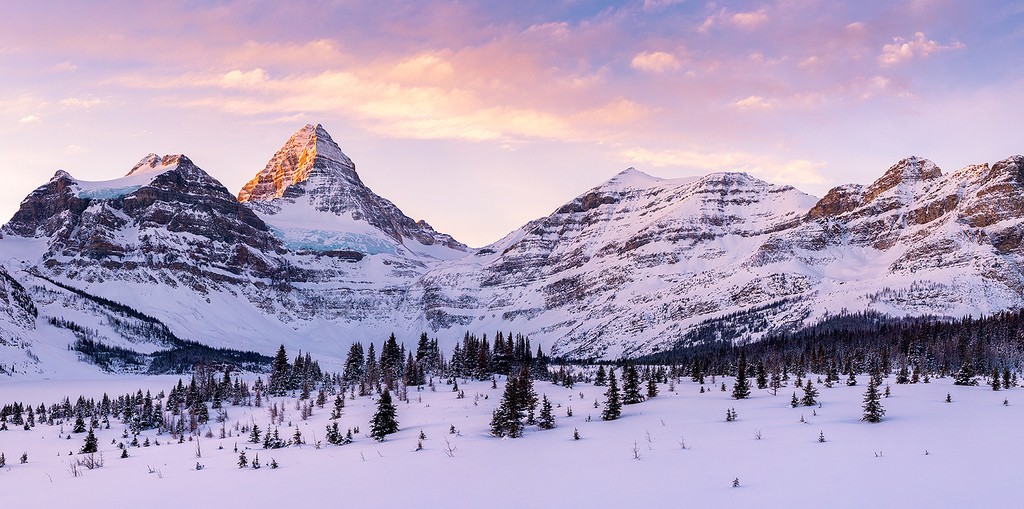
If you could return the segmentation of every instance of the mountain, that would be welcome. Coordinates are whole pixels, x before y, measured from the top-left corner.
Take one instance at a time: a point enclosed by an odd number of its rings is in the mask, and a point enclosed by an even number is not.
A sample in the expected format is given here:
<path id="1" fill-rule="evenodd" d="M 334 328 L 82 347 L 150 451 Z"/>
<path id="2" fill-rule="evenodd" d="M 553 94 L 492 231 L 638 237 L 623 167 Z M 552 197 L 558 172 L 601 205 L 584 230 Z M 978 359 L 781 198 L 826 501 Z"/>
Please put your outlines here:
<path id="1" fill-rule="evenodd" d="M 839 185 L 820 199 L 740 173 L 716 173 L 697 178 L 661 179 L 630 168 L 484 248 L 472 249 L 406 214 L 363 184 L 352 161 L 321 126 L 307 125 L 293 135 L 236 197 L 184 155 L 148 156 L 121 178 L 105 182 L 83 182 L 62 171 L 26 197 L 14 218 L 0 229 L 0 339 L 8 372 L 41 372 L 94 355 L 66 350 L 84 339 L 155 358 L 195 341 L 206 345 L 272 354 L 279 344 L 340 361 L 352 341 L 380 341 L 392 332 L 408 343 L 425 330 L 449 347 L 466 332 L 520 331 L 556 355 L 611 358 L 637 356 L 712 340 L 753 341 L 770 334 L 800 330 L 837 314 L 871 310 L 895 316 L 960 316 L 985 314 L 1024 306 L 1021 241 L 1024 237 L 1024 158 L 1019 156 L 946 174 L 931 161 L 914 157 L 901 160 L 870 185 Z M 126 361 L 105 368 L 132 369 Z"/>
<path id="2" fill-rule="evenodd" d="M 460 257 L 468 248 L 446 234 L 438 233 L 424 221 L 413 221 L 391 202 L 375 194 L 361 182 L 353 163 L 320 125 L 306 125 L 292 136 L 270 161 L 238 194 L 238 201 L 249 205 L 271 225 L 289 248 L 299 251 L 353 251 L 365 254 L 387 253 L 444 258 Z"/>

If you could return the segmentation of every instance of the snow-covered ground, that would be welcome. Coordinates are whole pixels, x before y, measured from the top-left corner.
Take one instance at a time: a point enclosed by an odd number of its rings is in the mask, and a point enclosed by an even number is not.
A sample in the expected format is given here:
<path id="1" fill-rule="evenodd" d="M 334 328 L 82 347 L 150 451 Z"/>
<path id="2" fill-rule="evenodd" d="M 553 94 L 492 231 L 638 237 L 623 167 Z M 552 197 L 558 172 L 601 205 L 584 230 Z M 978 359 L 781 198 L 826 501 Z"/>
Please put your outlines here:
<path id="1" fill-rule="evenodd" d="M 8 465 L 0 470 L 0 491 L 7 507 L 100 506 L 187 507 L 302 507 L 327 504 L 346 507 L 707 507 L 990 507 L 1011 505 L 1024 494 L 1016 468 L 1024 452 L 1019 423 L 1024 422 L 1024 388 L 993 392 L 989 387 L 953 387 L 951 379 L 934 379 L 931 384 L 897 385 L 890 379 L 892 396 L 882 400 L 887 413 L 881 424 L 859 421 L 867 377 L 861 374 L 858 386 L 819 387 L 821 406 L 790 408 L 792 386 L 779 391 L 778 397 L 756 389 L 750 399 L 737 401 L 708 381 L 706 393 L 688 379 L 647 402 L 626 406 L 620 420 L 603 423 L 594 399 L 603 401 L 603 388 L 581 383 L 570 389 L 535 381 L 537 395 L 546 394 L 556 406 L 557 428 L 545 432 L 530 426 L 522 439 L 502 440 L 488 436 L 489 415 L 501 397 L 503 383 L 458 381 L 467 396 L 461 400 L 446 386 L 410 392 L 410 403 L 396 401 L 401 431 L 380 444 L 366 436 L 376 403 L 370 396 L 348 401 L 339 423 L 342 430 L 357 426 L 362 430 L 352 445 L 315 447 L 312 442 L 324 439 L 331 403 L 303 422 L 292 398 L 279 398 L 288 410 L 279 434 L 285 439 L 298 425 L 308 445 L 266 451 L 235 429 L 255 421 L 265 430 L 270 420 L 267 408 L 228 407 L 231 438 L 201 438 L 202 458 L 196 458 L 196 442 L 170 443 L 169 435 L 142 434 L 162 445 L 129 449 L 130 457 L 122 460 L 112 441 L 123 441 L 119 421 L 97 434 L 106 465 L 73 478 L 69 470 L 70 455 L 82 446 L 84 434 L 62 439 L 60 426 L 37 425 L 31 432 L 15 428 L 0 433 L 0 446 Z M 168 390 L 176 377 L 124 378 L 95 381 L 38 381 L 0 384 L 0 404 L 20 401 L 49 404 L 64 396 L 122 394 L 137 389 Z M 253 459 L 257 452 L 264 469 L 238 469 L 235 445 Z M 739 414 L 735 423 L 724 420 L 729 407 Z M 415 451 L 421 430 L 427 437 L 422 451 Z M 215 437 L 221 425 L 210 420 Z M 446 438 L 455 452 L 446 455 Z M 281 468 L 266 468 L 273 458 Z M 28 464 L 17 461 L 27 451 Z M 572 440 L 575 427 L 582 439 Z M 460 434 L 448 434 L 453 424 Z"/>

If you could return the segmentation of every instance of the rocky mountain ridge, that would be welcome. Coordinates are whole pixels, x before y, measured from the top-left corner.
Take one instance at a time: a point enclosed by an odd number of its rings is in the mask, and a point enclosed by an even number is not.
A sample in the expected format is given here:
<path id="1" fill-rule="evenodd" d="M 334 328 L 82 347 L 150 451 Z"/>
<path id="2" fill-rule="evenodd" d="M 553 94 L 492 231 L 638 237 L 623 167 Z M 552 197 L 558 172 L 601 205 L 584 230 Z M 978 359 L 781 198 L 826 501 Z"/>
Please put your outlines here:
<path id="1" fill-rule="evenodd" d="M 340 359 L 352 340 L 379 341 L 392 331 L 410 341 L 423 330 L 450 344 L 467 332 L 488 333 L 498 330 L 523 332 L 556 355 L 611 358 L 639 355 L 710 340 L 747 341 L 808 326 L 836 313 L 871 310 L 894 315 L 964 316 L 1020 308 L 1024 302 L 1021 243 L 1024 238 L 1024 158 L 1018 156 L 945 174 L 931 161 L 914 157 L 901 160 L 870 185 L 839 185 L 821 199 L 740 173 L 718 173 L 696 178 L 660 180 L 631 168 L 484 248 L 472 249 L 410 217 L 362 184 L 353 164 L 322 126 L 307 125 L 298 131 L 236 196 L 184 156 L 147 156 L 124 177 L 107 183 L 82 182 L 61 171 L 26 198 L 16 216 L 0 230 L 0 277 L 0 348 L 7 348 L 23 371 L 44 369 L 48 361 L 32 352 L 71 341 L 68 330 L 54 330 L 47 320 L 57 315 L 96 332 L 97 339 L 112 345 L 146 349 L 114 316 L 69 293 L 65 287 L 137 307 L 181 338 L 206 344 L 272 353 L 278 344 Z"/>

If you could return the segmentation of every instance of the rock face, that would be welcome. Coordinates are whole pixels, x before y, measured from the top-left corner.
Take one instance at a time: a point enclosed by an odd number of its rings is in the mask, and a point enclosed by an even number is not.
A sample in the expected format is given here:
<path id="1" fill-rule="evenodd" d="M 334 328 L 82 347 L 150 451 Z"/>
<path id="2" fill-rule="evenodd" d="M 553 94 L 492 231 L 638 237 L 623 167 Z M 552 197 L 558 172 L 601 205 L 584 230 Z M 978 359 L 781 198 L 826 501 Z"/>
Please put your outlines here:
<path id="1" fill-rule="evenodd" d="M 899 316 L 925 314 L 956 317 L 1024 307 L 1024 206 L 1024 156 L 944 173 L 931 161 L 914 157 L 901 160 L 870 185 L 846 185 L 832 189 L 820 200 L 787 186 L 772 185 L 742 173 L 719 173 L 690 179 L 660 179 L 629 169 L 482 249 L 471 249 L 405 214 L 362 184 L 353 164 L 321 126 L 304 126 L 235 197 L 184 156 L 148 156 L 120 180 L 82 183 L 62 171 L 27 197 L 0 240 L 0 329 L 9 344 L 48 336 L 48 317 L 68 316 L 120 344 L 133 341 L 126 325 L 117 326 L 116 306 L 102 315 L 67 287 L 135 307 L 165 324 L 176 336 L 213 345 L 273 352 L 279 344 L 340 359 L 352 340 L 378 341 L 392 332 L 409 340 L 426 330 L 450 346 L 466 332 L 521 331 L 555 354 L 582 357 L 634 356 L 707 340 L 745 341 L 814 324 L 832 313 L 872 310 Z"/>
<path id="2" fill-rule="evenodd" d="M 238 203 L 225 187 L 182 155 L 158 156 L 150 153 L 123 178 L 105 182 L 81 182 L 61 170 L 46 184 L 32 192 L 3 230 L 6 235 L 42 239 L 46 246 L 43 263 L 50 273 L 85 281 L 132 279 L 148 281 L 159 271 L 163 279 L 183 282 L 200 291 L 211 281 L 243 282 L 251 277 L 284 279 L 283 248 L 263 221 L 247 207 Z"/>
<path id="3" fill-rule="evenodd" d="M 449 235 L 438 233 L 424 221 L 415 221 L 404 214 L 391 202 L 375 194 L 363 184 L 355 170 L 355 166 L 321 126 L 306 125 L 291 137 L 261 172 L 242 188 L 238 196 L 238 202 L 249 203 L 272 224 L 280 224 L 284 239 L 300 249 L 316 250 L 324 248 L 324 233 L 333 232 L 335 247 L 348 247 L 371 254 L 379 240 L 397 247 L 413 241 L 420 246 L 440 246 L 463 254 L 467 248 Z M 380 238 L 374 230 L 382 232 L 387 238 Z"/>

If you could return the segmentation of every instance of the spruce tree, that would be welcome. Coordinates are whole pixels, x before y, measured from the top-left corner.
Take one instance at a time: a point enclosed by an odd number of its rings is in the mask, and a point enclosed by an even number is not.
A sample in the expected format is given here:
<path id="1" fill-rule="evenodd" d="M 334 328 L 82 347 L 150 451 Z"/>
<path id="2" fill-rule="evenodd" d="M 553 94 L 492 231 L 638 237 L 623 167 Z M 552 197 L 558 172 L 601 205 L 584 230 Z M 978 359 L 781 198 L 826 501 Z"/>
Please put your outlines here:
<path id="1" fill-rule="evenodd" d="M 649 399 L 657 397 L 658 391 L 657 383 L 654 376 L 652 376 L 647 379 L 647 398 Z"/>
<path id="2" fill-rule="evenodd" d="M 971 386 L 978 385 L 977 381 L 974 377 L 974 373 L 968 361 L 965 361 L 961 367 L 954 376 L 954 385 Z"/>
<path id="3" fill-rule="evenodd" d="M 637 369 L 634 365 L 630 364 L 624 368 L 623 379 L 623 395 L 622 402 L 625 404 L 635 404 L 643 401 L 643 397 L 641 393 L 639 375 Z"/>
<path id="4" fill-rule="evenodd" d="M 260 443 L 261 430 L 258 425 L 254 423 L 249 436 L 249 442 L 256 444 Z"/>
<path id="5" fill-rule="evenodd" d="M 96 437 L 92 428 L 90 428 L 86 437 L 85 442 L 80 451 L 80 453 L 84 454 L 95 453 L 98 451 L 98 441 Z"/>
<path id="6" fill-rule="evenodd" d="M 880 422 L 885 411 L 880 402 L 880 394 L 878 390 L 878 384 L 873 376 L 870 380 L 864 399 L 862 420 L 873 423 Z"/>
<path id="7" fill-rule="evenodd" d="M 268 389 L 271 396 L 284 396 L 289 389 L 290 369 L 286 351 L 283 343 L 279 349 L 272 364 Z"/>
<path id="8" fill-rule="evenodd" d="M 386 390 L 381 393 L 377 409 L 370 423 L 371 427 L 370 436 L 380 442 L 384 441 L 387 435 L 395 433 L 399 430 L 399 424 L 397 420 L 396 409 L 392 402 L 392 399 L 389 391 Z"/>
<path id="9" fill-rule="evenodd" d="M 758 389 L 763 390 L 768 388 L 768 378 L 766 370 L 763 361 L 758 361 L 756 372 L 756 384 Z"/>
<path id="10" fill-rule="evenodd" d="M 812 406 L 817 404 L 816 396 L 818 396 L 818 392 L 811 382 L 810 378 L 807 379 L 806 384 L 803 388 L 804 394 L 801 402 L 803 406 Z"/>
<path id="11" fill-rule="evenodd" d="M 342 414 L 342 411 L 345 405 L 343 393 L 336 396 L 330 418 L 332 420 L 336 420 L 340 418 Z"/>
<path id="12" fill-rule="evenodd" d="M 602 420 L 613 420 L 618 419 L 621 415 L 621 410 L 622 404 L 615 374 L 614 369 L 610 369 L 608 376 L 608 388 L 605 393 L 606 399 L 604 408 L 602 412 Z"/>
<path id="13" fill-rule="evenodd" d="M 607 381 L 607 374 L 605 369 L 603 365 L 600 365 L 596 373 L 595 377 L 594 386 L 602 386 L 606 385 Z"/>
<path id="14" fill-rule="evenodd" d="M 519 438 L 522 434 L 526 402 L 524 400 L 526 396 L 520 381 L 517 377 L 509 376 L 506 382 L 505 389 L 501 401 L 498 406 L 493 412 L 490 427 L 491 434 L 496 437 Z"/>
<path id="15" fill-rule="evenodd" d="M 741 350 L 740 355 L 737 374 L 732 393 L 732 399 L 744 399 L 749 397 L 751 393 L 750 384 L 747 378 L 747 367 L 745 351 Z"/>
<path id="16" fill-rule="evenodd" d="M 555 422 L 555 418 L 552 411 L 552 406 L 545 394 L 542 399 L 541 409 L 538 422 L 538 427 L 545 430 L 553 429 L 556 426 Z"/>

